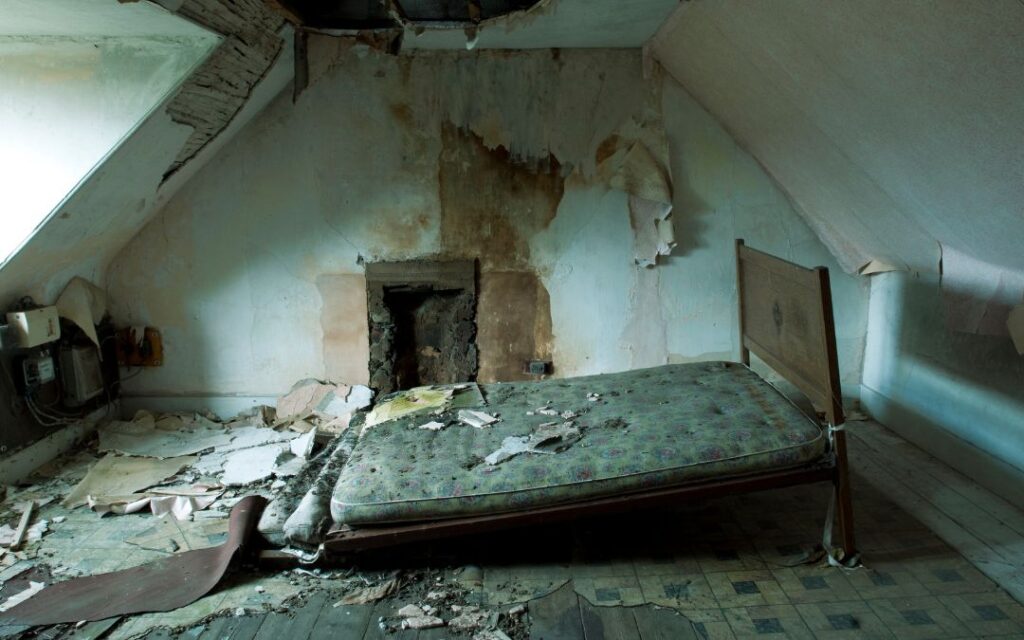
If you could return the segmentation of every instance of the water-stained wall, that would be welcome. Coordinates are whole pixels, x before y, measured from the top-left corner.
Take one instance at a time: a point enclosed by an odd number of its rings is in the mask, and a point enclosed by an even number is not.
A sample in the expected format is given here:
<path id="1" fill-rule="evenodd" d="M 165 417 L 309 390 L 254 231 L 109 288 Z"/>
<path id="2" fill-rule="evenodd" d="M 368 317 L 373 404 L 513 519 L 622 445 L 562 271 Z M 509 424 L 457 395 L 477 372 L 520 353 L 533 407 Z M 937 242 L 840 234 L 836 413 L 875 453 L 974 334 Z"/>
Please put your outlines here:
<path id="1" fill-rule="evenodd" d="M 118 322 L 159 326 L 165 338 L 165 365 L 126 381 L 126 393 L 143 396 L 275 395 L 305 376 L 366 382 L 367 334 L 364 263 L 382 261 L 476 258 L 479 262 L 478 315 L 479 380 L 521 379 L 526 359 L 554 360 L 555 375 L 568 376 L 704 358 L 733 358 L 737 345 L 732 238 L 744 235 L 749 243 L 806 264 L 835 264 L 770 179 L 681 88 L 657 74 L 645 80 L 639 50 L 440 52 L 391 57 L 312 42 L 311 84 L 295 105 L 283 95 L 236 137 L 116 258 L 108 274 L 110 299 Z M 674 185 L 676 251 L 653 268 L 637 267 L 628 194 L 610 187 L 597 166 L 623 135 L 664 125 Z M 857 383 L 863 342 L 865 289 L 859 280 L 835 273 L 843 379 Z"/>

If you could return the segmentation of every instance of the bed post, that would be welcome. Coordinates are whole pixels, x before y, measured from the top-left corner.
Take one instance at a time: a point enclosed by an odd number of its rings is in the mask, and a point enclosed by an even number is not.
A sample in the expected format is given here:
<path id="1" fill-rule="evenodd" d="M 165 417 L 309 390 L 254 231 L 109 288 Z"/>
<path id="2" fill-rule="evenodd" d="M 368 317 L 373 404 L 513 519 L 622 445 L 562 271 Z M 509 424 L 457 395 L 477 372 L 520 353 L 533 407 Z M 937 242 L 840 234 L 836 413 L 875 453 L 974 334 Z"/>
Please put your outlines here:
<path id="1" fill-rule="evenodd" d="M 736 239 L 735 244 L 738 306 L 739 332 L 740 361 L 745 365 L 750 366 L 750 353 L 745 344 L 744 316 L 743 275 L 742 270 L 741 249 L 745 244 L 743 239 Z"/>
<path id="2" fill-rule="evenodd" d="M 837 353 L 834 318 L 833 314 L 829 274 L 826 267 L 817 267 L 821 294 L 825 347 L 828 358 L 826 387 L 831 390 L 825 412 L 829 426 L 837 428 L 833 432 L 833 441 L 836 464 L 833 482 L 835 486 L 837 501 L 837 517 L 840 529 L 841 539 L 846 558 L 852 558 L 857 552 L 854 530 L 853 514 L 845 431 L 839 428 L 845 423 Z"/>

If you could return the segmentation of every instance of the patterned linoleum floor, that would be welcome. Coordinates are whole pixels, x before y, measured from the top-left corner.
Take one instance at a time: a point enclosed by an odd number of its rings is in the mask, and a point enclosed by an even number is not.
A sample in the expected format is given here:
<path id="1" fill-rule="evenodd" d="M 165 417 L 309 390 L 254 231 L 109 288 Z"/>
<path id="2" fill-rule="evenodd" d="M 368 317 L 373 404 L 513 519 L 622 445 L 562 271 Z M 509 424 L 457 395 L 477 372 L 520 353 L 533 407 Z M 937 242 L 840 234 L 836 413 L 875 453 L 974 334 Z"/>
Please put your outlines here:
<path id="1" fill-rule="evenodd" d="M 469 589 L 468 602 L 494 607 L 532 600 L 531 607 L 567 583 L 574 594 L 563 613 L 580 621 L 559 638 L 665 637 L 728 638 L 954 638 L 1006 636 L 1024 638 L 1024 608 L 970 562 L 855 472 L 854 503 L 864 567 L 851 571 L 800 562 L 820 539 L 831 487 L 821 484 L 725 498 L 677 509 L 609 517 L 558 527 L 544 527 L 432 544 L 403 555 L 390 551 L 363 560 L 364 567 L 384 569 L 439 568 Z M 35 560 L 71 574 L 113 570 L 160 557 L 172 551 L 160 548 L 170 536 L 181 549 L 218 544 L 223 538 L 223 523 L 161 524 L 144 515 L 97 521 L 95 515 L 80 509 L 43 538 Z M 248 617 L 294 615 L 302 605 L 293 605 L 291 614 L 265 614 L 286 597 L 301 592 L 312 599 L 317 593 L 315 585 L 296 585 L 287 575 L 267 574 L 218 590 L 182 611 L 123 619 L 110 633 L 119 639 L 145 634 L 153 625 L 175 625 L 186 638 L 214 637 L 195 620 L 220 609 L 246 607 Z M 640 615 L 658 605 L 679 612 L 692 635 L 649 635 Z M 635 636 L 592 635 L 587 618 L 616 610 L 635 623 Z M 236 623 L 253 632 L 249 636 L 218 633 L 217 637 L 260 638 L 260 623 L 242 616 Z M 390 613 L 370 605 L 364 637 L 377 637 L 377 616 Z M 402 632 L 389 636 L 399 639 L 449 637 L 433 632 Z M 181 535 L 160 531 L 159 527 L 176 527 Z M 322 607 L 325 616 L 330 614 L 332 601 Z"/>
<path id="2" fill-rule="evenodd" d="M 691 624 L 696 638 L 923 638 L 1024 637 L 1024 607 L 947 544 L 855 474 L 855 507 L 864 566 L 853 571 L 800 562 L 820 539 L 831 487 L 812 485 L 708 501 L 696 507 L 601 519 L 564 527 L 537 528 L 432 546 L 426 558 L 382 557 L 382 566 L 480 566 L 480 580 L 467 582 L 472 602 L 494 606 L 543 597 L 567 582 L 575 589 L 585 621 L 586 610 L 657 605 L 679 611 Z M 558 636 L 592 639 L 584 623 L 578 633 Z M 393 637 L 414 639 L 416 632 L 402 632 Z"/>

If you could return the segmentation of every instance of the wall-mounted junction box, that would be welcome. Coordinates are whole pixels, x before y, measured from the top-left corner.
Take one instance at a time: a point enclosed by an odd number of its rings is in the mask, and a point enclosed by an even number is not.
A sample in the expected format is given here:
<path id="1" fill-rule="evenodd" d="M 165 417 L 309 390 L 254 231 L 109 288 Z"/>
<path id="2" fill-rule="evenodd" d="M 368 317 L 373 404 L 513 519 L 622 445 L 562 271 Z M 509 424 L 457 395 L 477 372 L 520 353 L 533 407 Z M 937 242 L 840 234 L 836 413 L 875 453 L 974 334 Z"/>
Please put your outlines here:
<path id="1" fill-rule="evenodd" d="M 93 345 L 87 346 L 75 346 L 61 350 L 60 358 L 65 404 L 69 406 L 81 406 L 104 391 L 104 382 L 99 360 L 98 352 Z"/>
<path id="2" fill-rule="evenodd" d="M 27 311 L 9 312 L 5 316 L 9 326 L 8 334 L 12 341 L 12 346 L 20 348 L 30 348 L 60 339 L 60 325 L 56 307 L 50 306 Z"/>
<path id="3" fill-rule="evenodd" d="M 162 339 L 160 331 L 152 327 L 130 327 L 117 331 L 115 344 L 118 363 L 123 366 L 149 367 L 162 365 L 163 357 L 163 350 Z"/>

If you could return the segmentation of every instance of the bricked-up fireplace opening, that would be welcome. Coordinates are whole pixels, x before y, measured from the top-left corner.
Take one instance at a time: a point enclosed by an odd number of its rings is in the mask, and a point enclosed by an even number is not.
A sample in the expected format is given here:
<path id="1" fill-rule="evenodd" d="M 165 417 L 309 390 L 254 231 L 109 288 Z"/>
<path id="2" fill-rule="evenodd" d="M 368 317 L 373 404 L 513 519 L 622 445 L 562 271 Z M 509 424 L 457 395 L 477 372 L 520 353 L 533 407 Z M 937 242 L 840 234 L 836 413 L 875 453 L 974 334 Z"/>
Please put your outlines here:
<path id="1" fill-rule="evenodd" d="M 370 385 L 380 394 L 417 386 L 476 380 L 478 364 L 476 344 L 476 292 L 475 263 L 471 261 L 436 262 L 411 261 L 403 262 L 369 263 L 366 268 L 369 327 L 369 365 Z"/>

